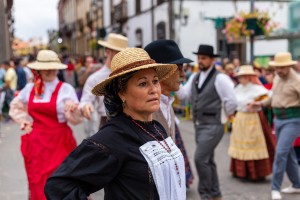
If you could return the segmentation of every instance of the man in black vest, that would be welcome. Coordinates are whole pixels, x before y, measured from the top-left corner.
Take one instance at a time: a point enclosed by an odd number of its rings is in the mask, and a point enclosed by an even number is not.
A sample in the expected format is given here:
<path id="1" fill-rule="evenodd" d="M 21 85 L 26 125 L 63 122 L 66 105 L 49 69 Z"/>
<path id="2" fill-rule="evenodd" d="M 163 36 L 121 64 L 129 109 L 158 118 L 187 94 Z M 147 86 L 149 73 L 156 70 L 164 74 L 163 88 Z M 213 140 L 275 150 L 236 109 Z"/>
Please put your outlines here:
<path id="1" fill-rule="evenodd" d="M 214 58 L 218 56 L 214 54 L 212 45 L 200 45 L 197 52 L 194 52 L 197 56 L 200 72 L 193 76 L 188 81 L 180 90 L 177 94 L 180 99 L 190 96 L 192 97 L 192 109 L 194 125 L 196 133 L 196 140 L 197 146 L 195 154 L 195 162 L 199 178 L 198 191 L 202 200 L 220 200 L 222 196 L 219 185 L 216 165 L 214 159 L 214 151 L 223 136 L 224 130 L 224 125 L 222 124 L 226 121 L 221 119 L 224 114 L 228 116 L 233 115 L 237 106 L 237 102 L 234 92 L 234 85 L 228 76 L 217 71 L 214 65 Z"/>

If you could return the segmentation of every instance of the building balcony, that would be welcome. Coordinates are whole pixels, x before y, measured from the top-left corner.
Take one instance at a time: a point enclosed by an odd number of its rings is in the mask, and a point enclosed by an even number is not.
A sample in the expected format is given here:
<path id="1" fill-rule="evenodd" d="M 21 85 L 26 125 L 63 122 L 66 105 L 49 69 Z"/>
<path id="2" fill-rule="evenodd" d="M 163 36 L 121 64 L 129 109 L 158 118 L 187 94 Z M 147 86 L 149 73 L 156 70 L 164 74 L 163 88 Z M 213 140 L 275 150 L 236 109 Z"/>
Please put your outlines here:
<path id="1" fill-rule="evenodd" d="M 128 17 L 127 8 L 127 1 L 123 1 L 119 4 L 114 6 L 113 19 L 114 17 L 115 22 L 120 23 L 125 23 L 123 22 L 127 21 Z"/>

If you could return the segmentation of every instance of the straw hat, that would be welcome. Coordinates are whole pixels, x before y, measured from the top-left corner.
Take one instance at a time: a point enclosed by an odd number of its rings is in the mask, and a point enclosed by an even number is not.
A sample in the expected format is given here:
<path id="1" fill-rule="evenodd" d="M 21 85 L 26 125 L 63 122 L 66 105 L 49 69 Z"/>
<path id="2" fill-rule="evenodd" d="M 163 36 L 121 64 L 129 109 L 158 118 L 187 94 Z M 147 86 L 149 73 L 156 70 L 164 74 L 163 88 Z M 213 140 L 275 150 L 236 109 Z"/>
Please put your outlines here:
<path id="1" fill-rule="evenodd" d="M 291 66 L 297 64 L 297 61 L 292 60 L 292 58 L 291 53 L 287 52 L 280 52 L 282 53 L 277 53 L 275 56 L 274 61 L 270 61 L 269 64 L 271 66 L 276 67 L 280 67 Z"/>
<path id="2" fill-rule="evenodd" d="M 124 36 L 119 34 L 111 33 L 108 36 L 108 37 L 107 41 L 99 40 L 98 43 L 99 44 L 102 46 L 103 46 L 116 51 L 121 51 L 128 47 L 128 41 L 127 37 Z"/>
<path id="3" fill-rule="evenodd" d="M 40 50 L 37 55 L 36 61 L 28 64 L 28 67 L 35 70 L 51 70 L 66 69 L 67 67 L 67 65 L 61 63 L 61 62 L 58 56 L 54 51 L 48 50 Z"/>
<path id="4" fill-rule="evenodd" d="M 236 76 L 249 75 L 256 75 L 255 71 L 254 71 L 252 66 L 250 65 L 242 65 L 244 66 L 240 66 L 238 72 L 237 71 Z"/>
<path id="5" fill-rule="evenodd" d="M 150 68 L 155 68 L 159 79 L 161 80 L 166 78 L 177 70 L 177 65 L 173 64 L 165 64 L 157 63 L 148 55 L 146 51 L 140 48 L 126 48 L 126 49 L 116 54 L 113 58 L 111 62 L 111 69 L 112 71 L 108 78 L 98 84 L 92 89 L 92 93 L 97 96 L 104 95 L 106 86 L 115 78 L 130 72 Z"/>

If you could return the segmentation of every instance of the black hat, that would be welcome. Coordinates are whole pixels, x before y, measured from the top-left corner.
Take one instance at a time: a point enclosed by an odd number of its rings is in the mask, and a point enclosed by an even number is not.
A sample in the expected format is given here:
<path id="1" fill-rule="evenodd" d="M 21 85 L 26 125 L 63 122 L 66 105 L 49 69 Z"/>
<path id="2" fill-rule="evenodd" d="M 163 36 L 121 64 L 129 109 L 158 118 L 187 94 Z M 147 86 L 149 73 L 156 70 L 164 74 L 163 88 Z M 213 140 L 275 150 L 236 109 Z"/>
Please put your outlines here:
<path id="1" fill-rule="evenodd" d="M 189 63 L 194 62 L 188 58 L 184 58 L 177 44 L 172 40 L 169 40 L 161 39 L 152 42 L 147 45 L 144 49 L 149 55 L 152 59 L 154 59 L 157 63 L 172 64 L 178 64 Z"/>
<path id="2" fill-rule="evenodd" d="M 199 54 L 202 55 L 206 55 L 212 57 L 218 57 L 221 55 L 215 54 L 214 55 L 214 50 L 212 46 L 208 45 L 199 45 L 198 52 L 193 52 L 194 54 L 199 55 Z"/>

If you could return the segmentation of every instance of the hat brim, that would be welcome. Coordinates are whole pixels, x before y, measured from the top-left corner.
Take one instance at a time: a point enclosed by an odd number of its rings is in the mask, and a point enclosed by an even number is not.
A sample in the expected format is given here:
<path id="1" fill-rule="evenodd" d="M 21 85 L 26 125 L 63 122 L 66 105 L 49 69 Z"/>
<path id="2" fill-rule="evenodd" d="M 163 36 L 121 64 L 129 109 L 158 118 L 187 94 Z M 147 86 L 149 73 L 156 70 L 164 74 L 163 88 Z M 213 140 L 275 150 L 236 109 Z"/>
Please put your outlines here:
<path id="1" fill-rule="evenodd" d="M 98 84 L 92 89 L 92 93 L 97 96 L 101 96 L 104 95 L 106 86 L 115 78 L 128 73 L 131 72 L 140 70 L 145 69 L 151 68 L 155 68 L 156 71 L 159 79 L 160 81 L 165 79 L 169 77 L 171 75 L 177 70 L 177 66 L 174 64 L 167 64 L 155 63 L 153 64 L 143 65 L 139 67 L 138 67 L 119 73 L 108 78 Z"/>
<path id="2" fill-rule="evenodd" d="M 37 70 L 53 70 L 66 69 L 67 67 L 67 65 L 61 63 L 55 62 L 40 62 L 36 61 L 32 63 L 29 63 L 27 66 L 32 69 Z"/>
<path id="3" fill-rule="evenodd" d="M 199 52 L 192 52 L 193 54 L 198 55 L 204 55 L 212 57 L 220 57 L 220 55 L 219 54 L 215 54 L 211 55 L 212 54 L 207 54 Z"/>
<path id="4" fill-rule="evenodd" d="M 297 64 L 297 61 L 291 61 L 279 63 L 275 61 L 270 61 L 269 64 L 269 66 L 276 67 L 283 67 L 295 65 Z"/>
<path id="5" fill-rule="evenodd" d="M 98 44 L 104 47 L 117 51 L 121 51 L 125 49 L 126 48 L 123 48 L 110 44 L 107 42 L 102 40 L 98 40 Z"/>
<path id="6" fill-rule="evenodd" d="M 194 61 L 187 58 L 180 58 L 180 59 L 170 62 L 170 64 L 181 64 L 194 62 Z"/>

